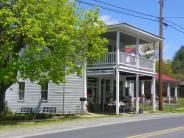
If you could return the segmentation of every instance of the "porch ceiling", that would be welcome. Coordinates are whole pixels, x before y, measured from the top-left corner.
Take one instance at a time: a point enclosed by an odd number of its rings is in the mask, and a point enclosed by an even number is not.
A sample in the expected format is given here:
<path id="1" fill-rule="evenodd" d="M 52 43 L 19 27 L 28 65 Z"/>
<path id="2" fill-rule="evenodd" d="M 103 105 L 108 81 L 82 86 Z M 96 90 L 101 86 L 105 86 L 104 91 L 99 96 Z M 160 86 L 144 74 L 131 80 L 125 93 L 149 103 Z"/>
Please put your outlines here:
<path id="1" fill-rule="evenodd" d="M 150 76 L 141 76 L 140 75 L 139 80 L 152 80 L 152 77 Z M 126 80 L 136 80 L 136 77 L 132 76 L 128 77 L 126 77 Z"/>
<path id="2" fill-rule="evenodd" d="M 114 69 L 109 70 L 99 69 L 98 70 L 94 70 L 95 71 L 94 74 L 92 73 L 87 74 L 88 77 L 98 78 L 102 78 L 106 79 L 115 78 L 115 69 L 114 72 L 111 72 L 111 74 L 109 74 L 106 72 L 103 71 L 111 71 Z M 135 80 L 136 78 L 136 73 L 133 73 L 124 71 L 120 71 L 120 77 L 123 76 L 127 77 L 127 80 Z M 152 76 L 146 75 L 145 74 L 143 75 L 144 74 L 140 75 L 139 79 L 142 80 L 152 80 Z M 96 74 L 95 72 L 98 72 L 96 71 L 100 72 Z M 88 72 L 89 71 L 93 71 L 91 70 L 86 71 Z"/>
<path id="3" fill-rule="evenodd" d="M 135 45 L 136 43 L 136 36 L 132 36 L 128 34 L 121 32 L 120 35 L 120 43 L 122 43 L 124 45 Z M 110 40 L 114 40 L 112 41 L 116 42 L 116 32 L 110 32 L 106 33 L 102 36 L 109 39 Z M 151 43 L 142 39 L 140 39 L 139 42 L 140 46 L 142 44 L 146 44 Z"/>
<path id="4" fill-rule="evenodd" d="M 130 25 L 126 23 L 121 23 L 123 24 L 117 24 L 108 26 L 109 28 L 109 32 L 114 31 L 119 31 L 123 33 L 124 33 L 137 37 L 141 39 L 143 39 L 147 41 L 152 42 L 160 40 L 163 40 L 163 38 L 161 38 L 158 36 L 143 30 L 134 26 Z"/>

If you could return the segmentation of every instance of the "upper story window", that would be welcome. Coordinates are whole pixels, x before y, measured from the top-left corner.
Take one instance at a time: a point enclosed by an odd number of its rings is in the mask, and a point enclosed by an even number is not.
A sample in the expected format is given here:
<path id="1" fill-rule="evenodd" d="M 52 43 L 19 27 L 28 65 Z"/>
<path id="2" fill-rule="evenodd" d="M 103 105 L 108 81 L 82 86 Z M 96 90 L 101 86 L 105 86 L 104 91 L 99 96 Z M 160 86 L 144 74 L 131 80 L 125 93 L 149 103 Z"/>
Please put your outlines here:
<path id="1" fill-rule="evenodd" d="M 48 83 L 44 83 L 46 84 L 42 84 L 41 87 L 41 100 L 43 101 L 47 101 L 48 99 Z"/>
<path id="2" fill-rule="evenodd" d="M 25 82 L 19 82 L 19 88 L 18 95 L 18 99 L 19 101 L 23 101 L 24 100 L 25 88 Z"/>

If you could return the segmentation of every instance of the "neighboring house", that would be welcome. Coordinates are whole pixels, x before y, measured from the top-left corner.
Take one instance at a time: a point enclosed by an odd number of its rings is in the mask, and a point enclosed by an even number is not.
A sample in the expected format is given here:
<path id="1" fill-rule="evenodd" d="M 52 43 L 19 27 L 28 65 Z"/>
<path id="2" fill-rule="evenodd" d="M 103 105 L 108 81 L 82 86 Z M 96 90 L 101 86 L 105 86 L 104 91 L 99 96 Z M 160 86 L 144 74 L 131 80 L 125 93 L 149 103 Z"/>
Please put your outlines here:
<path id="1" fill-rule="evenodd" d="M 184 96 L 184 81 L 182 81 L 182 82 L 178 84 L 178 96 L 183 98 Z"/>
<path id="2" fill-rule="evenodd" d="M 153 105 L 153 110 L 156 110 L 156 106 L 155 79 L 156 72 L 155 71 L 155 59 L 152 60 L 141 57 L 139 53 L 140 48 L 146 45 L 150 45 L 154 48 L 158 47 L 158 43 L 163 40 L 163 39 L 155 35 L 135 27 L 125 23 L 121 24 L 108 26 L 109 28 L 108 32 L 102 36 L 109 40 L 108 48 L 108 52 L 103 59 L 99 59 L 93 65 L 88 65 L 87 69 L 88 83 L 88 102 L 92 107 L 95 111 L 106 111 L 106 107 L 114 104 L 116 109 L 116 114 L 119 114 L 120 110 L 120 105 L 122 100 L 124 96 L 131 96 L 133 102 L 136 98 L 136 112 L 139 112 L 139 99 L 144 93 L 144 80 L 150 80 L 152 84 L 150 88 L 150 93 L 152 93 Z M 140 93 L 139 87 L 142 91 Z M 141 85 L 138 83 L 141 82 Z"/>
<path id="3" fill-rule="evenodd" d="M 163 96 L 166 97 L 167 97 L 167 102 L 170 103 L 171 101 L 172 99 L 172 101 L 176 100 L 177 102 L 178 96 L 178 87 L 177 89 L 179 82 L 179 81 L 174 78 L 172 78 L 172 77 L 168 75 L 162 74 L 163 86 Z M 156 76 L 157 84 L 157 88 L 156 86 L 158 93 L 159 91 L 159 84 L 158 86 L 159 82 L 159 73 L 157 73 Z"/>
<path id="4" fill-rule="evenodd" d="M 56 113 L 69 114 L 71 114 L 80 113 L 82 109 L 83 111 L 83 107 L 81 107 L 80 97 L 84 97 L 84 77 L 77 76 L 76 74 L 71 74 L 73 75 L 66 76 L 66 84 L 55 84 L 51 82 L 47 84 L 41 86 L 39 85 L 35 82 L 32 83 L 28 80 L 21 80 L 19 84 L 17 83 L 12 85 L 6 92 L 6 100 L 9 108 L 14 112 L 21 111 L 19 110 L 23 107 L 31 107 L 36 112 L 43 109 L 43 107 L 56 107 Z"/>
<path id="5" fill-rule="evenodd" d="M 172 102 L 176 102 L 178 98 L 178 87 L 179 81 L 175 79 L 168 75 L 162 74 L 163 86 L 163 92 L 164 102 L 170 103 Z M 150 98 L 150 92 L 149 88 L 151 85 L 151 84 L 149 81 L 145 83 L 145 96 L 146 98 Z M 159 74 L 157 71 L 156 76 L 156 95 L 159 96 Z"/>

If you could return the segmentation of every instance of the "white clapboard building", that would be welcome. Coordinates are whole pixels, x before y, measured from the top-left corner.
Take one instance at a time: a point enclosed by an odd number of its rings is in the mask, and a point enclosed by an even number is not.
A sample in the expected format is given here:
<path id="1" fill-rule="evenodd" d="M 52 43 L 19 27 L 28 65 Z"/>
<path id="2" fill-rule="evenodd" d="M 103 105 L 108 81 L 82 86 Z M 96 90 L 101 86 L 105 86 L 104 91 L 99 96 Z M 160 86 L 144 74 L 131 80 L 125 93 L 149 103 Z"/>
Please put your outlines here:
<path id="1" fill-rule="evenodd" d="M 107 46 L 108 52 L 103 58 L 98 60 L 93 64 L 87 65 L 87 71 L 84 71 L 83 78 L 76 75 L 71 75 L 67 76 L 67 83 L 64 85 L 58 85 L 50 82 L 45 86 L 40 86 L 27 80 L 22 82 L 18 84 L 14 84 L 7 90 L 6 95 L 6 100 L 8 105 L 11 110 L 15 112 L 23 107 L 30 107 L 35 109 L 33 110 L 40 110 L 44 107 L 56 107 L 56 112 L 65 114 L 72 113 L 78 113 L 85 109 L 86 105 L 81 107 L 80 97 L 88 97 L 88 104 L 92 105 L 94 109 L 99 109 L 95 111 L 105 111 L 106 106 L 114 102 L 116 110 L 115 111 L 118 115 L 121 102 L 121 98 L 126 95 L 131 96 L 133 101 L 135 98 L 136 111 L 139 112 L 139 98 L 144 95 L 144 81 L 151 81 L 150 94 L 152 97 L 153 110 L 157 109 L 156 108 L 156 103 L 155 99 L 156 95 L 155 90 L 155 58 L 149 59 L 140 55 L 140 49 L 149 45 L 154 51 L 158 46 L 158 42 L 164 40 L 160 37 L 138 28 L 125 23 L 121 24 L 112 25 L 108 26 L 109 30 L 102 36 L 109 40 L 109 44 Z M 127 95 L 126 88 L 130 89 L 129 90 Z M 130 52 L 131 48 L 135 51 Z"/>

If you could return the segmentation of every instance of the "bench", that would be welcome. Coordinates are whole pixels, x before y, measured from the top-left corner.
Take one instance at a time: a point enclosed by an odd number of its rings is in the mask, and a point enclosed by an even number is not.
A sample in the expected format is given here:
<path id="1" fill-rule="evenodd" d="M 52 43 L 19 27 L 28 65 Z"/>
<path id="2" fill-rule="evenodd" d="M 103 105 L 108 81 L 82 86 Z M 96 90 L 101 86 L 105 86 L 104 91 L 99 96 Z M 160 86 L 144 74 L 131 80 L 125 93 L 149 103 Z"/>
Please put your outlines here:
<path id="1" fill-rule="evenodd" d="M 18 120 L 20 119 L 22 115 L 24 115 L 28 117 L 32 117 L 31 116 L 33 112 L 33 108 L 31 107 L 21 107 L 21 109 L 15 112 L 15 119 Z M 20 114 L 21 114 L 21 115 L 20 116 Z"/>
<path id="2" fill-rule="evenodd" d="M 33 110 L 33 108 L 32 107 L 21 107 L 20 111 L 15 112 L 18 113 L 31 114 Z"/>
<path id="3" fill-rule="evenodd" d="M 56 107 L 43 107 L 43 109 L 42 113 L 46 113 L 55 114 L 56 112 Z"/>

